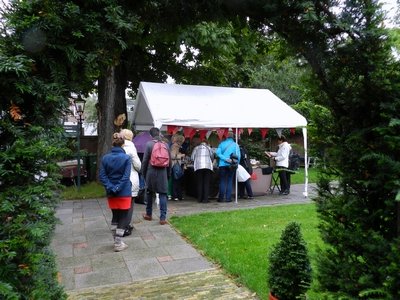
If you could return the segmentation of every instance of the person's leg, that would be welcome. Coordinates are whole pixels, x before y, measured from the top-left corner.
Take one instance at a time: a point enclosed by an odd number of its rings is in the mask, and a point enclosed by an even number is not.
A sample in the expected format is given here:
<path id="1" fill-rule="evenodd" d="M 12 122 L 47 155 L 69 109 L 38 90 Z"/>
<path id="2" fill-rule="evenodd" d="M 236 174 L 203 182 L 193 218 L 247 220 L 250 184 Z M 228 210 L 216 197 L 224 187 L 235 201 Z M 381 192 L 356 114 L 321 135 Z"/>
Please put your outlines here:
<path id="1" fill-rule="evenodd" d="M 168 199 L 172 199 L 172 176 L 171 176 L 168 181 Z"/>
<path id="2" fill-rule="evenodd" d="M 198 202 L 200 202 L 202 201 L 203 193 L 203 174 L 202 169 L 200 169 L 195 171 L 195 176 L 197 197 Z"/>
<path id="3" fill-rule="evenodd" d="M 118 223 L 118 217 L 117 219 L 118 211 L 117 213 L 115 209 L 111 209 L 112 213 L 111 225 L 116 226 Z M 114 228 L 115 230 L 115 227 Z"/>
<path id="4" fill-rule="evenodd" d="M 147 189 L 145 193 L 146 205 L 146 216 L 151 218 L 152 216 L 152 212 L 153 196 L 155 194 L 151 191 Z"/>
<path id="5" fill-rule="evenodd" d="M 226 202 L 230 202 L 232 201 L 231 197 L 232 195 L 233 183 L 233 179 L 236 171 L 231 169 L 227 168 L 228 172 L 227 176 L 226 191 Z"/>
<path id="6" fill-rule="evenodd" d="M 131 200 L 131 205 L 130 209 L 129 209 L 127 214 L 127 218 L 129 221 L 128 225 L 131 224 L 132 220 L 133 212 L 134 203 L 135 197 L 132 197 Z"/>
<path id="7" fill-rule="evenodd" d="M 228 175 L 228 168 L 226 167 L 220 167 L 219 170 L 219 181 L 220 179 L 219 186 L 219 196 L 218 201 L 222 203 L 226 194 L 227 183 Z"/>
<path id="8" fill-rule="evenodd" d="M 179 192 L 179 179 L 172 178 L 172 199 L 174 200 L 178 200 L 183 197 L 180 195 L 179 194 L 180 190 Z"/>
<path id="9" fill-rule="evenodd" d="M 121 229 L 125 230 L 130 223 L 129 214 L 130 209 L 124 210 L 120 209 L 122 210 L 119 210 L 119 214 L 120 216 L 118 222 L 117 229 Z"/>
<path id="10" fill-rule="evenodd" d="M 254 197 L 251 185 L 251 179 L 248 179 L 244 184 L 248 198 L 252 198 Z"/>
<path id="11" fill-rule="evenodd" d="M 183 200 L 182 183 L 183 185 L 183 177 L 181 178 L 176 180 L 176 193 L 179 200 Z"/>
<path id="12" fill-rule="evenodd" d="M 244 197 L 245 183 L 243 182 L 238 182 L 238 198 L 242 198 Z"/>
<path id="13" fill-rule="evenodd" d="M 282 194 L 286 192 L 287 190 L 287 185 L 288 187 L 286 174 L 287 172 L 283 170 L 284 171 L 279 171 L 280 184 L 281 188 L 281 192 Z"/>
<path id="14" fill-rule="evenodd" d="M 163 220 L 164 222 L 166 221 L 167 213 L 167 194 L 165 193 L 159 193 L 160 207 L 160 224 L 164 225 L 163 224 Z"/>
<path id="15" fill-rule="evenodd" d="M 114 251 L 118 252 L 122 251 L 128 247 L 128 245 L 123 242 L 123 237 L 125 233 L 125 229 L 127 225 L 128 223 L 129 225 L 128 215 L 128 211 L 130 210 L 118 210 L 117 214 L 118 216 L 118 223 L 114 239 Z"/>
<path id="16" fill-rule="evenodd" d="M 203 193 L 202 201 L 205 202 L 209 202 L 208 197 L 209 199 L 210 182 L 212 174 L 212 171 L 208 169 L 203 169 L 203 180 L 202 187 Z"/>
<path id="17" fill-rule="evenodd" d="M 291 174 L 290 172 L 286 172 L 287 176 L 287 190 L 290 194 L 291 179 Z"/>

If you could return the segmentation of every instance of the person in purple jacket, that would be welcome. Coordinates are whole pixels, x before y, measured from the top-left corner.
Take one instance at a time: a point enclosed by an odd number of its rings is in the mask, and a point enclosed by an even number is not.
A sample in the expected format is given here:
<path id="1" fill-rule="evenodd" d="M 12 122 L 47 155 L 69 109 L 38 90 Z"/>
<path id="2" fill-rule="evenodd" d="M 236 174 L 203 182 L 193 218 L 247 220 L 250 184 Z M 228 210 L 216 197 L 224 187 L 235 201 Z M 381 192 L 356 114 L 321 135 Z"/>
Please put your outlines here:
<path id="1" fill-rule="evenodd" d="M 114 251 L 118 252 L 122 251 L 128 247 L 122 240 L 126 229 L 130 222 L 128 211 L 131 207 L 131 183 L 130 179 L 131 167 L 131 160 L 130 156 L 126 154 L 122 147 L 124 143 L 124 136 L 120 133 L 114 133 L 111 151 L 103 156 L 99 174 L 99 179 L 105 188 L 108 199 L 108 204 L 113 214 L 113 221 L 117 222 L 117 227 L 114 238 Z"/>

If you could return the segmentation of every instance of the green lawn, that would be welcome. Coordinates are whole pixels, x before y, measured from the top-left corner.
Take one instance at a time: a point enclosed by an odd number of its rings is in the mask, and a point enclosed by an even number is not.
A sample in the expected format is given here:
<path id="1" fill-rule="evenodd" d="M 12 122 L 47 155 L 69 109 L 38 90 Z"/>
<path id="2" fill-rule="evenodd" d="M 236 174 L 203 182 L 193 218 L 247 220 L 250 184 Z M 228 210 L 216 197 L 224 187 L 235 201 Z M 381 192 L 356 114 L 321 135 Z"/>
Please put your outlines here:
<path id="1" fill-rule="evenodd" d="M 305 171 L 304 168 L 299 168 L 296 172 L 295 174 L 291 175 L 291 184 L 300 184 L 304 183 L 304 175 Z M 318 170 L 315 168 L 310 168 L 309 167 L 308 172 L 309 183 L 315 183 L 317 182 Z"/>
<path id="2" fill-rule="evenodd" d="M 291 221 L 296 221 L 300 223 L 303 236 L 307 243 L 311 260 L 315 261 L 317 245 L 323 245 L 318 235 L 317 224 L 318 222 L 314 204 L 302 204 L 298 205 L 273 206 L 253 209 L 214 213 L 206 213 L 198 215 L 179 217 L 174 216 L 170 219 L 170 223 L 199 250 L 206 256 L 218 264 L 241 283 L 256 293 L 262 299 L 267 299 L 268 289 L 266 280 L 268 263 L 267 257 L 272 245 L 278 241 L 284 227 Z M 313 293 L 310 293 L 310 300 Z"/>
<path id="3" fill-rule="evenodd" d="M 64 200 L 85 199 L 101 198 L 106 196 L 104 188 L 100 183 L 94 182 L 88 182 L 90 183 L 82 184 L 79 192 L 76 186 L 63 187 L 62 192 L 62 197 Z"/>

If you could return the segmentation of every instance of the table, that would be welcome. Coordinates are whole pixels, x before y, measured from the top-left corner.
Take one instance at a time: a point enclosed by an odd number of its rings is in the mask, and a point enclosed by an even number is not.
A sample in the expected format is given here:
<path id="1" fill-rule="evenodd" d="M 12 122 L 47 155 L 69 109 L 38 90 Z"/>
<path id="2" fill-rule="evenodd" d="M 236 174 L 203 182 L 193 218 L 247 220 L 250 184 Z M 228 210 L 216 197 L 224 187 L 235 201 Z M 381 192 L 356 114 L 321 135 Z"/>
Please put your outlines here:
<path id="1" fill-rule="evenodd" d="M 262 168 L 258 167 L 253 167 L 253 174 L 254 172 L 257 178 L 255 180 L 251 179 L 251 185 L 253 192 L 254 196 L 264 195 L 269 191 L 271 186 L 272 174 L 263 175 L 262 172 Z"/>

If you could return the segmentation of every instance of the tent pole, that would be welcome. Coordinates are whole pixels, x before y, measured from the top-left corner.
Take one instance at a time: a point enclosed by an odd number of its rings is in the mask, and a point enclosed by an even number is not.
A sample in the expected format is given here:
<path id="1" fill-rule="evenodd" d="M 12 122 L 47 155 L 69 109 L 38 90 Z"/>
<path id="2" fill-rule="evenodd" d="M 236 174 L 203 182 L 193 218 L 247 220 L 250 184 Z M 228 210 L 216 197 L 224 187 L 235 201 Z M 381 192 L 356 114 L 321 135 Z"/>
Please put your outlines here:
<path id="1" fill-rule="evenodd" d="M 238 201 L 238 186 L 237 173 L 235 170 L 235 202 L 237 205 Z M 237 145 L 238 143 L 238 128 L 236 127 L 235 139 L 236 143 Z M 235 154 L 238 155 L 238 153 Z"/>
<path id="2" fill-rule="evenodd" d="M 305 180 L 304 191 L 303 193 L 304 197 L 308 197 L 308 162 L 307 137 L 307 128 L 305 127 L 302 128 L 303 136 L 304 151 L 305 169 Z"/>

